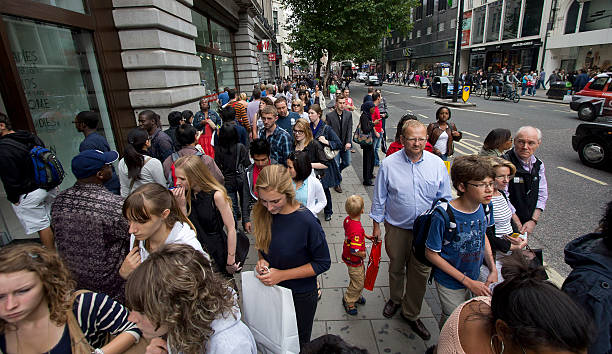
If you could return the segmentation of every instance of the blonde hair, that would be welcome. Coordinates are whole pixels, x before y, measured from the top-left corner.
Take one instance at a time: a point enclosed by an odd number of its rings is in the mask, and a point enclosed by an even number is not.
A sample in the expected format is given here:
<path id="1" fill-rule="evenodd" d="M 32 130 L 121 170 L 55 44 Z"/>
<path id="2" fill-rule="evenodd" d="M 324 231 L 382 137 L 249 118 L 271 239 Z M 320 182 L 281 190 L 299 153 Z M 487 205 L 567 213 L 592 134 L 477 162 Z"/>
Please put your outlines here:
<path id="1" fill-rule="evenodd" d="M 427 127 L 421 122 L 417 120 L 408 120 L 406 121 L 405 121 L 402 127 L 402 134 L 405 134 L 408 128 L 422 128 L 427 129 Z"/>
<path id="2" fill-rule="evenodd" d="M 293 106 L 294 105 L 300 105 L 301 110 L 302 111 L 298 113 L 300 113 L 304 112 L 304 104 L 302 100 L 298 98 L 297 98 L 292 101 Z"/>
<path id="3" fill-rule="evenodd" d="M 297 128 L 300 130 L 304 131 L 305 138 L 304 139 L 304 147 L 308 146 L 314 139 L 310 125 L 309 121 L 303 118 L 299 118 L 296 122 L 293 129 Z M 296 147 L 298 143 L 296 139 L 294 139 L 294 144 Z"/>
<path id="4" fill-rule="evenodd" d="M 239 98 L 240 96 L 240 100 L 245 101 L 247 100 L 247 94 L 243 92 L 241 92 Z"/>
<path id="5" fill-rule="evenodd" d="M 219 181 L 214 178 L 207 167 L 202 160 L 200 156 L 194 155 L 180 157 L 174 164 L 176 169 L 182 169 L 189 183 L 189 187 L 186 191 L 187 215 L 190 215 L 191 211 L 191 191 L 196 186 L 205 193 L 214 193 L 219 190 L 222 193 L 224 198 L 231 208 L 232 207 L 232 203 L 224 186 Z"/>
<path id="6" fill-rule="evenodd" d="M 502 167 L 506 167 L 510 169 L 511 175 L 515 175 L 516 171 L 516 166 L 515 168 L 514 164 L 507 160 L 496 156 L 491 156 L 487 158 L 489 159 L 491 163 L 493 168 L 496 169 Z"/>
<path id="7" fill-rule="evenodd" d="M 141 312 L 157 327 L 166 326 L 168 333 L 169 343 L 174 351 L 184 353 L 199 353 L 204 352 L 207 342 L 213 334 L 212 322 L 221 316 L 226 318 L 233 313 L 234 299 L 232 292 L 222 277 L 214 272 L 209 261 L 191 246 L 183 244 L 168 244 L 151 254 L 129 277 L 126 284 L 126 302 L 131 310 Z"/>
<path id="8" fill-rule="evenodd" d="M 359 215 L 360 215 L 364 208 L 364 201 L 362 197 L 358 195 L 352 195 L 347 198 L 347 199 L 345 203 L 345 209 L 347 213 L 350 217 L 355 217 Z"/>
<path id="9" fill-rule="evenodd" d="M 69 271 L 60 258 L 58 253 L 51 251 L 36 243 L 26 243 L 22 244 L 11 245 L 0 248 L 0 273 L 4 274 L 24 271 L 36 273 L 42 283 L 44 294 L 49 306 L 50 319 L 58 326 L 66 323 L 67 317 L 67 312 L 72 308 L 72 300 L 70 295 L 75 287 L 75 283 L 71 278 Z M 0 319 L 0 333 L 4 333 L 9 325 L 4 319 Z"/>
<path id="10" fill-rule="evenodd" d="M 287 204 L 292 205 L 296 203 L 295 196 L 295 192 L 289 172 L 283 165 L 270 165 L 263 168 L 258 176 L 255 188 L 258 194 L 262 191 L 275 191 L 286 196 Z M 255 247 L 267 254 L 271 240 L 271 233 L 272 215 L 262 203 L 260 198 L 255 205 L 253 209 L 253 218 L 254 234 L 256 242 Z"/>

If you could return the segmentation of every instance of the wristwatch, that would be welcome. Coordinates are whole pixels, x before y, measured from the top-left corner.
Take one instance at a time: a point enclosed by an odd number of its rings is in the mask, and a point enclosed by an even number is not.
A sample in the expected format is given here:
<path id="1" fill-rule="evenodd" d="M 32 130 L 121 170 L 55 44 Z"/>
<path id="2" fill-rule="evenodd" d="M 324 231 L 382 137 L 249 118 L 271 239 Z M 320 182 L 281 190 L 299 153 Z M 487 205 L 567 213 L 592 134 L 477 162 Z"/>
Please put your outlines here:
<path id="1" fill-rule="evenodd" d="M 94 354 L 104 354 L 104 352 L 101 348 L 97 348 L 91 353 Z"/>

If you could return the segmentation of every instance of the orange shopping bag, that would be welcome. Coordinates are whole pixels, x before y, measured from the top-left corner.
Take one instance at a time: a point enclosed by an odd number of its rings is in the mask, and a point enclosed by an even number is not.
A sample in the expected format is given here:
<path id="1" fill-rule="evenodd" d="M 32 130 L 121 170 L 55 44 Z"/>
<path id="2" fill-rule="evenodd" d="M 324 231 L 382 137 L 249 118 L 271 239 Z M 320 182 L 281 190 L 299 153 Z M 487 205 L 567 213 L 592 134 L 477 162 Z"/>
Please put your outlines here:
<path id="1" fill-rule="evenodd" d="M 373 244 L 370 254 L 364 283 L 364 288 L 368 290 L 372 291 L 375 283 L 378 272 L 381 255 L 381 247 L 382 241 L 378 241 Z"/>

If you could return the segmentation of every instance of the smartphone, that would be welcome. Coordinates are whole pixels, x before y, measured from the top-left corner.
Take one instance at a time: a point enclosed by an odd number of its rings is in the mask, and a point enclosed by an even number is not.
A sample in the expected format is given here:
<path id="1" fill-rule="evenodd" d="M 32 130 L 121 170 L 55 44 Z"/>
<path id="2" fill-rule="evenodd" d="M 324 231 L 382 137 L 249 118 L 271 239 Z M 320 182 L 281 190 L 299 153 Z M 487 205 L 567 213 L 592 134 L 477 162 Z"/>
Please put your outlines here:
<path id="1" fill-rule="evenodd" d="M 520 236 L 520 234 L 515 232 L 516 233 L 513 233 L 507 236 L 514 238 L 516 238 Z"/>

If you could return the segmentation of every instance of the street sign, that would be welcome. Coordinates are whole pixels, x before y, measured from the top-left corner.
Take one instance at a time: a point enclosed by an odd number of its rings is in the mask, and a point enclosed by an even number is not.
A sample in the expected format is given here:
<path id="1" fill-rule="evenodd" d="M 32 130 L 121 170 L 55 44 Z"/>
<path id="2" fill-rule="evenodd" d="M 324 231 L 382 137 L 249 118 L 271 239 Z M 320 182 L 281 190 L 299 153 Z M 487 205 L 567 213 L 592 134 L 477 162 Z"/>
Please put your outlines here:
<path id="1" fill-rule="evenodd" d="M 276 53 L 269 53 L 268 56 L 269 61 L 276 61 Z"/>
<path id="2" fill-rule="evenodd" d="M 462 95 L 462 99 L 464 102 L 465 103 L 469 99 L 470 93 L 470 86 L 463 86 Z"/>

